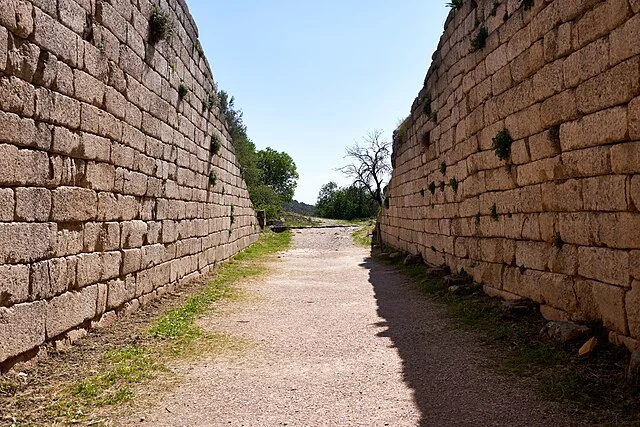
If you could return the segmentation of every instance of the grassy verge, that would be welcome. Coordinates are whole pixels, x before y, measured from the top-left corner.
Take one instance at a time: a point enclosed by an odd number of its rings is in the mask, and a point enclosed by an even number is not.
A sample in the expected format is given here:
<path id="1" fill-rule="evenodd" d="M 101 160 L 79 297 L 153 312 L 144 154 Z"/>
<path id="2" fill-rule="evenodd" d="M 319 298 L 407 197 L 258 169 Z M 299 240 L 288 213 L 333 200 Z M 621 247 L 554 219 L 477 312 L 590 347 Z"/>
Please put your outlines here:
<path id="1" fill-rule="evenodd" d="M 537 313 L 515 317 L 506 314 L 501 300 L 481 293 L 471 296 L 454 296 L 445 291 L 441 279 L 426 277 L 424 266 L 403 266 L 401 257 L 395 260 L 384 260 L 411 278 L 424 293 L 446 305 L 453 319 L 459 327 L 477 332 L 485 344 L 495 349 L 500 356 L 493 367 L 504 373 L 534 378 L 541 395 L 564 404 L 574 411 L 588 415 L 594 423 L 606 425 L 640 425 L 640 388 L 626 380 L 625 371 L 629 358 L 627 349 L 608 343 L 606 330 L 598 325 L 591 325 L 598 340 L 596 350 L 588 357 L 579 357 L 576 352 L 581 344 L 563 345 L 546 341 L 539 333 L 546 321 Z"/>
<path id="2" fill-rule="evenodd" d="M 284 212 L 283 216 L 286 226 L 292 227 L 296 227 L 311 226 L 320 224 L 321 222 L 313 219 L 313 218 L 302 215 L 297 213 L 289 212 Z"/>
<path id="3" fill-rule="evenodd" d="M 371 234 L 375 228 L 375 223 L 372 224 L 368 223 L 352 233 L 352 238 L 355 244 L 361 247 L 370 248 L 372 239 Z"/>
<path id="4" fill-rule="evenodd" d="M 115 405 L 132 400 L 135 396 L 135 386 L 146 383 L 168 371 L 167 366 L 172 359 L 198 356 L 226 348 L 244 348 L 247 344 L 228 336 L 206 332 L 195 323 L 198 318 L 215 307 L 215 303 L 227 298 L 238 298 L 239 292 L 234 285 L 248 278 L 258 276 L 265 272 L 264 262 L 269 255 L 286 249 L 290 244 L 291 236 L 289 232 L 280 233 L 264 232 L 258 242 L 220 266 L 214 274 L 213 279 L 179 306 L 162 314 L 133 341 L 103 352 L 98 365 L 93 367 L 91 373 L 80 380 L 59 386 L 46 410 L 49 418 L 77 422 L 85 420 L 92 410 L 108 405 Z"/>

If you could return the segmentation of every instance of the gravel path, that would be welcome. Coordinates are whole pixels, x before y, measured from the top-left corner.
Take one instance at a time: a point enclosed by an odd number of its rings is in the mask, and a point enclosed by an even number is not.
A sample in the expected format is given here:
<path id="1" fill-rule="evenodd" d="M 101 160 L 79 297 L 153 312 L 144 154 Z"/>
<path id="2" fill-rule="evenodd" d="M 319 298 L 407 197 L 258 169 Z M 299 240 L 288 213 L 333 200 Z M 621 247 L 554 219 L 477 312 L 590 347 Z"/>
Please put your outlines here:
<path id="1" fill-rule="evenodd" d="M 161 398 L 145 414 L 145 425 L 162 426 L 501 426 L 560 426 L 581 424 L 556 406 L 543 402 L 519 381 L 503 378 L 484 367 L 492 355 L 478 345 L 473 335 L 454 329 L 441 307 L 427 300 L 393 270 L 368 258 L 367 251 L 353 246 L 350 238 L 351 228 L 294 231 L 294 247 L 274 262 L 275 272 L 262 281 L 248 285 L 247 289 L 259 298 L 250 298 L 224 315 L 213 315 L 202 323 L 205 327 L 239 336 L 257 344 L 250 351 L 197 363 L 189 369 L 184 384 Z M 129 423 L 142 425 L 137 417 Z"/>

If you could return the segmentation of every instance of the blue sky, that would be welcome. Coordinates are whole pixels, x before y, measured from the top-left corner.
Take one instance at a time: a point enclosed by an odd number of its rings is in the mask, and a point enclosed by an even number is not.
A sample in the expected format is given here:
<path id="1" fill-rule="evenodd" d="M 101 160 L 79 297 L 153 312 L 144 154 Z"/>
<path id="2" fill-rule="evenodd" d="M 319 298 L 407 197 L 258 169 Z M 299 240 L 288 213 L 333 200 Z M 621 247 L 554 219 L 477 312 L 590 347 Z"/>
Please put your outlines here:
<path id="1" fill-rule="evenodd" d="M 259 149 L 268 147 L 289 153 L 295 161 L 300 177 L 294 199 L 314 205 L 321 186 L 331 180 L 347 186 L 350 182 L 334 169 L 348 163 L 344 156 L 346 147 L 352 145 L 374 129 L 383 129 L 385 138 L 389 139 L 398 122 L 408 114 L 413 101 L 420 89 L 440 37 L 448 10 L 444 1 L 422 0 L 393 1 L 389 0 L 326 0 L 321 2 L 284 0 L 259 1 L 255 0 L 213 1 L 209 0 L 186 0 L 199 29 L 201 41 L 218 86 L 236 97 L 236 106 L 242 109 L 249 136 Z"/>

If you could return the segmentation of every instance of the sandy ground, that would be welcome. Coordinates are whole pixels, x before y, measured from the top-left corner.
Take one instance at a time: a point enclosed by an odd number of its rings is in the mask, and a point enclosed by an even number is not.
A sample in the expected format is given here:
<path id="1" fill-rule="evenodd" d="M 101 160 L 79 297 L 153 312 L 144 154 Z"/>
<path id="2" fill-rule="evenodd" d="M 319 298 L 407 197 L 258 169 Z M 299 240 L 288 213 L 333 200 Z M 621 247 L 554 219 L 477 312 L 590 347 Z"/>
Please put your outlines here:
<path id="1" fill-rule="evenodd" d="M 188 368 L 183 384 L 155 401 L 151 407 L 120 423 L 126 425 L 181 426 L 549 426 L 584 425 L 556 406 L 543 401 L 520 380 L 502 377 L 486 367 L 488 360 L 497 356 L 479 345 L 475 336 L 454 329 L 441 306 L 429 301 L 399 274 L 369 258 L 366 250 L 354 247 L 350 237 L 351 229 L 304 229 L 294 232 L 294 246 L 273 263 L 274 273 L 259 282 L 245 285 L 256 298 L 248 298 L 223 314 L 214 314 L 202 321 L 203 326 L 213 331 L 229 333 L 256 343 L 250 350 L 197 362 Z"/>

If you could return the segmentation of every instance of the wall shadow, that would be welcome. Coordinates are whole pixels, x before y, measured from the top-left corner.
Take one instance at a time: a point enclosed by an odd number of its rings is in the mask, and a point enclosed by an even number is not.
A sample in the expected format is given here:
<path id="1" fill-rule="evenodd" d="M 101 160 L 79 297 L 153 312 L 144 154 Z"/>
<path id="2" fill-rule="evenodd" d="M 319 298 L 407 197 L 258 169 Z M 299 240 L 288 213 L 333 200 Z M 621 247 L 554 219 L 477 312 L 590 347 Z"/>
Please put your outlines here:
<path id="1" fill-rule="evenodd" d="M 385 329 L 377 333 L 379 337 L 389 338 L 401 357 L 403 381 L 413 390 L 415 403 L 421 414 L 420 426 L 551 426 L 579 425 L 578 420 L 567 414 L 558 405 L 545 402 L 520 380 L 502 376 L 487 367 L 489 362 L 499 355 L 481 346 L 473 334 L 455 328 L 448 316 L 446 307 L 430 300 L 418 290 L 416 285 L 392 267 L 379 262 L 372 258 L 367 258 L 361 265 L 369 270 L 369 281 L 373 288 L 378 306 L 377 313 L 383 320 L 376 325 Z"/>

